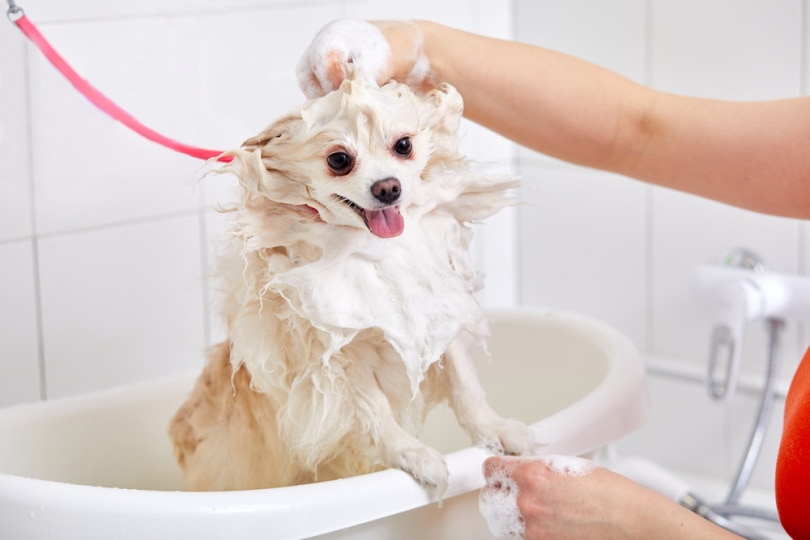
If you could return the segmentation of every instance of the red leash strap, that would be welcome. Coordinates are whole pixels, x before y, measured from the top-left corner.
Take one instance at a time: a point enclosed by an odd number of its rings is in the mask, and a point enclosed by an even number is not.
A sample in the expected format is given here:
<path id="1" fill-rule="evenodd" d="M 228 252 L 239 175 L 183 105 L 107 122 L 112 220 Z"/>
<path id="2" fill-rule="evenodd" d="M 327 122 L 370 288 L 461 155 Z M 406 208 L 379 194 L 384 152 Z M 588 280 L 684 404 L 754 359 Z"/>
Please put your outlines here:
<path id="1" fill-rule="evenodd" d="M 9 18 L 23 33 L 44 55 L 53 66 L 70 82 L 72 86 L 103 112 L 147 139 L 181 153 L 197 158 L 206 160 L 220 156 L 218 161 L 232 161 L 232 156 L 221 156 L 221 151 L 200 148 L 186 145 L 164 136 L 143 124 L 108 98 L 77 73 L 51 45 L 35 26 L 13 2 L 9 2 L 10 6 L 8 13 Z"/>

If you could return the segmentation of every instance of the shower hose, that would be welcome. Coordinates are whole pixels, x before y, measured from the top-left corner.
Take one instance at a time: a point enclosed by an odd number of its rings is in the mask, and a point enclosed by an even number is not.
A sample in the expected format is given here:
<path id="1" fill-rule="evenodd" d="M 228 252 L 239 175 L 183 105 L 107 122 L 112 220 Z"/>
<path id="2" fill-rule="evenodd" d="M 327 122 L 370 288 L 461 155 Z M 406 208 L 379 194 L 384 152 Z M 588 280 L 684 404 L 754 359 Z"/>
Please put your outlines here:
<path id="1" fill-rule="evenodd" d="M 768 332 L 768 355 L 766 365 L 765 379 L 756 416 L 749 440 L 747 449 L 737 471 L 728 493 L 724 502 L 710 507 L 713 512 L 725 517 L 740 516 L 778 522 L 778 515 L 773 511 L 739 504 L 739 499 L 750 480 L 756 463 L 761 451 L 767 429 L 769 425 L 776 393 L 775 388 L 776 377 L 778 370 L 780 351 L 780 334 L 784 327 L 784 320 L 769 317 L 765 322 Z"/>

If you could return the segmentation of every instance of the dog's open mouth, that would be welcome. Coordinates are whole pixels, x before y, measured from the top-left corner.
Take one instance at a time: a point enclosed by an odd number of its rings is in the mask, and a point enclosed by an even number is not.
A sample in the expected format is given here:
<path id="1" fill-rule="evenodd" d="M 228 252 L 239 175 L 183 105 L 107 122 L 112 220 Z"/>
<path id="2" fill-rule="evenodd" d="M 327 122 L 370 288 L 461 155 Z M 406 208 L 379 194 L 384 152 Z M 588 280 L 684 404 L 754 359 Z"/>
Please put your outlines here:
<path id="1" fill-rule="evenodd" d="M 399 210 L 399 206 L 390 206 L 380 209 L 365 209 L 352 201 L 342 196 L 336 195 L 337 198 L 353 210 L 361 217 L 368 228 L 373 234 L 381 238 L 389 238 L 398 236 L 404 231 L 404 219 Z"/>

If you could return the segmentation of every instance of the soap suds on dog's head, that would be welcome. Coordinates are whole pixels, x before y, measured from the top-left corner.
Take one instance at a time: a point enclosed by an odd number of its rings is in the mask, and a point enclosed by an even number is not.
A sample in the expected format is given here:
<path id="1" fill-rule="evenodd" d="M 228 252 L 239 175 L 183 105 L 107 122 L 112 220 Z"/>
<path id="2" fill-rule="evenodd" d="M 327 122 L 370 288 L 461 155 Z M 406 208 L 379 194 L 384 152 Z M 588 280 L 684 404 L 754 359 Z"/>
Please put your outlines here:
<path id="1" fill-rule="evenodd" d="M 384 73 L 391 56 L 390 46 L 380 30 L 372 24 L 362 20 L 339 20 L 328 24 L 317 34 L 299 61 L 297 68 L 298 83 L 301 89 L 308 98 L 316 98 L 336 89 L 346 73 L 336 73 L 347 64 L 352 63 L 362 67 L 366 85 L 377 86 L 376 79 Z"/>
<path id="2" fill-rule="evenodd" d="M 341 80 L 345 77 L 348 64 L 353 64 L 362 70 L 365 83 L 371 86 L 385 83 L 387 78 L 395 78 L 414 88 L 424 87 L 432 78 L 433 70 L 423 49 L 423 37 L 418 27 L 410 22 L 410 36 L 404 41 L 412 46 L 412 50 L 397 50 L 393 56 L 411 68 L 408 73 L 391 73 L 395 68 L 391 65 L 392 55 L 391 47 L 384 34 L 389 24 L 404 25 L 406 21 L 378 21 L 373 24 L 367 21 L 346 19 L 334 21 L 324 26 L 301 57 L 297 66 L 298 85 L 309 99 L 322 96 L 338 88 Z"/>
<path id="3" fill-rule="evenodd" d="M 500 458 L 504 464 L 496 468 L 490 469 L 485 488 L 481 492 L 479 498 L 479 511 L 484 517 L 493 536 L 500 539 L 522 539 L 525 535 L 525 523 L 518 506 L 519 487 L 513 478 L 514 473 L 521 461 L 537 460 L 543 463 L 554 473 L 574 478 L 584 476 L 591 473 L 596 467 L 594 463 L 589 460 L 573 456 L 550 455 L 546 456 L 528 458 L 524 457 L 508 457 Z"/>

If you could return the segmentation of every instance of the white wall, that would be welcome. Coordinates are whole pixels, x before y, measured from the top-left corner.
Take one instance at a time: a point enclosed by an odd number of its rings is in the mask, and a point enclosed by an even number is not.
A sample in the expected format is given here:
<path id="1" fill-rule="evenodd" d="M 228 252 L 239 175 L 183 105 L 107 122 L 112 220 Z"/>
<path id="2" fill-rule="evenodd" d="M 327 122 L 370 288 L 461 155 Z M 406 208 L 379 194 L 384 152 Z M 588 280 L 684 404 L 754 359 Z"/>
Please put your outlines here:
<path id="1" fill-rule="evenodd" d="M 0 23 L 0 327 L 4 352 L 0 364 L 0 405 L 69 395 L 194 369 L 203 362 L 203 350 L 218 334 L 207 312 L 208 297 L 205 270 L 222 221 L 210 208 L 229 188 L 215 177 L 199 182 L 201 163 L 154 146 L 104 117 L 73 90 L 5 20 Z M 807 0 L 517 0 L 471 0 L 392 2 L 380 0 L 240 1 L 172 0 L 130 2 L 33 0 L 20 3 L 53 43 L 84 76 L 145 123 L 184 142 L 215 148 L 232 147 L 302 100 L 292 75 L 299 54 L 323 23 L 339 17 L 388 18 L 425 17 L 473 31 L 553 47 L 599 63 L 636 80 L 670 91 L 734 99 L 756 99 L 802 95 L 808 84 Z M 807 273 L 809 242 L 805 223 L 762 216 L 648 186 L 621 177 L 565 165 L 525 150 L 517 160 L 526 178 L 523 207 L 488 223 L 476 248 L 489 280 L 486 305 L 549 305 L 598 317 L 620 328 L 650 355 L 652 388 L 658 408 L 654 420 L 624 444 L 626 451 L 641 452 L 678 467 L 727 475 L 736 461 L 754 401 L 746 394 L 724 408 L 709 402 L 702 387 L 689 379 L 702 371 L 709 323 L 688 292 L 687 272 L 695 263 L 716 261 L 731 247 L 742 244 L 761 253 L 776 270 Z M 509 167 L 516 153 L 512 144 L 469 124 L 465 151 L 476 159 Z M 785 347 L 785 379 L 810 340 L 810 333 L 791 324 Z M 751 327 L 745 368 L 752 374 L 762 370 L 763 332 Z M 769 484 L 776 438 L 772 437 L 757 482 Z"/>
<path id="2" fill-rule="evenodd" d="M 520 221 L 520 289 L 523 302 L 574 310 L 603 319 L 624 331 L 647 353 L 656 412 L 651 422 L 619 446 L 625 451 L 650 456 L 677 468 L 727 477 L 735 470 L 748 436 L 756 403 L 755 395 L 744 392 L 726 406 L 709 401 L 703 382 L 711 322 L 689 288 L 688 272 L 698 263 L 718 262 L 734 246 L 745 246 L 759 253 L 775 271 L 808 273 L 806 222 L 763 216 L 605 173 L 574 167 L 525 150 L 520 152 L 520 167 L 526 177 L 524 197 L 530 204 L 521 209 Z M 518 0 L 517 39 L 569 53 L 615 70 L 631 79 L 667 91 L 715 98 L 753 100 L 806 95 L 808 76 L 808 12 L 805 0 L 567 0 Z M 761 324 L 755 323 L 748 327 L 743 368 L 755 387 L 764 371 L 765 335 Z M 782 389 L 810 341 L 807 329 L 791 322 L 783 341 Z M 761 486 L 770 487 L 781 422 L 781 401 L 754 481 Z"/>

